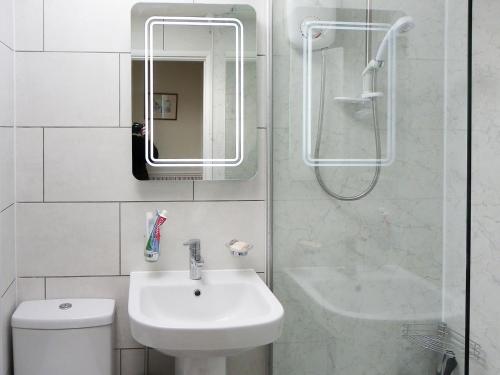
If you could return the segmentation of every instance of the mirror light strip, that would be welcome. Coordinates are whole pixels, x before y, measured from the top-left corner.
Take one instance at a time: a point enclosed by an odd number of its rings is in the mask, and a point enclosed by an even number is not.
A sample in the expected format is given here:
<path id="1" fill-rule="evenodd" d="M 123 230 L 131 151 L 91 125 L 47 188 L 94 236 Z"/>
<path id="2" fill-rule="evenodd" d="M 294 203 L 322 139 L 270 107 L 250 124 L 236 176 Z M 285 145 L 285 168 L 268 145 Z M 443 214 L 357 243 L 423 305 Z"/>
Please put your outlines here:
<path id="1" fill-rule="evenodd" d="M 148 19 L 145 24 L 145 137 L 147 145 L 145 157 L 148 164 L 154 167 L 182 167 L 217 166 L 229 166 L 234 167 L 239 165 L 243 162 L 244 154 L 244 30 L 242 22 L 235 18 L 184 17 L 165 17 L 153 16 Z M 236 156 L 231 159 L 162 159 L 154 157 L 154 119 L 152 115 L 154 106 L 153 96 L 154 68 L 153 29 L 155 25 L 214 26 L 233 27 L 235 30 L 235 50 L 236 62 L 235 66 L 236 82 L 236 99 L 235 97 L 236 109 L 235 122 L 236 132 L 235 140 L 236 146 Z"/>

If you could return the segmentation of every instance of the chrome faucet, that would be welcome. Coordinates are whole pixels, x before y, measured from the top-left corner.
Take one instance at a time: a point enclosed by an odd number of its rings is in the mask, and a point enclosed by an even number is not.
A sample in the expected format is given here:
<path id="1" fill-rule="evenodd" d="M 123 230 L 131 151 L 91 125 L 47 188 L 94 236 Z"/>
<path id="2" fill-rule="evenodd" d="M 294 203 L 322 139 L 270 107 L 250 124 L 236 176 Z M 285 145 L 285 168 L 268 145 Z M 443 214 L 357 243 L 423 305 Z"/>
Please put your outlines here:
<path id="1" fill-rule="evenodd" d="M 189 246 L 190 258 L 190 279 L 197 280 L 201 279 L 201 269 L 204 264 L 201 254 L 200 239 L 191 239 L 183 244 L 185 246 Z"/>

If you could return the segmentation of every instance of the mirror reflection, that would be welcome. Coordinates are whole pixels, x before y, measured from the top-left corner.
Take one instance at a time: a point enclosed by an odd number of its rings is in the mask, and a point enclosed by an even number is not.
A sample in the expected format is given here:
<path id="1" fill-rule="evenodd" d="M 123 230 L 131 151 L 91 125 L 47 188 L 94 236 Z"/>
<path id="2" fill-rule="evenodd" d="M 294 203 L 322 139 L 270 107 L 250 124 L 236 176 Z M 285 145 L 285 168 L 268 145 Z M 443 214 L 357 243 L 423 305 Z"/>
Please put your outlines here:
<path id="1" fill-rule="evenodd" d="M 140 180 L 240 180 L 252 178 L 257 171 L 256 40 L 256 24 L 255 11 L 249 6 L 174 4 L 137 4 L 132 10 L 132 66 L 131 71 L 132 93 L 132 135 L 133 175 Z M 243 31 L 243 55 L 238 55 L 238 36 L 234 27 L 220 26 L 208 23 L 200 25 L 168 24 L 175 17 L 208 17 L 212 19 L 235 19 L 241 23 Z M 151 17 L 161 17 L 169 22 L 151 26 L 151 50 L 145 51 L 145 25 Z M 145 70 L 145 56 L 150 56 L 148 66 Z M 147 154 L 146 144 L 151 144 Z M 151 156 L 148 164 L 146 154 Z"/>

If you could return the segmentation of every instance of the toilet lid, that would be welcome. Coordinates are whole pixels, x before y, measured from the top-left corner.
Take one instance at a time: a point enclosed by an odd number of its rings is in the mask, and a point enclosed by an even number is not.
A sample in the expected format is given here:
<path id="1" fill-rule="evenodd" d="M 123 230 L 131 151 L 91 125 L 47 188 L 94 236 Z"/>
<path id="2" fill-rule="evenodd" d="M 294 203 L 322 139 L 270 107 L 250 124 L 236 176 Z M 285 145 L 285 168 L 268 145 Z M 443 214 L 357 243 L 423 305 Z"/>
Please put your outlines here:
<path id="1" fill-rule="evenodd" d="M 34 329 L 61 329 L 84 328 L 103 326 L 112 324 L 114 319 L 115 305 L 115 301 L 111 299 L 55 299 L 51 300 L 44 300 L 26 301 L 21 303 L 13 314 L 11 322 L 13 328 Z"/>

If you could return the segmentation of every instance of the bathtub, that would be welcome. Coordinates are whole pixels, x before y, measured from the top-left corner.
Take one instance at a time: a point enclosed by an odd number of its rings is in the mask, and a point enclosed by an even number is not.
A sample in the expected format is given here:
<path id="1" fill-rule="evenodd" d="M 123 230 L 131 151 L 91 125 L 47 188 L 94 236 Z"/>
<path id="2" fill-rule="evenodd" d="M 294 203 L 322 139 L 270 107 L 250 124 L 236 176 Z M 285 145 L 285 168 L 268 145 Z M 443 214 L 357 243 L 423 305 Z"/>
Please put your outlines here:
<path id="1" fill-rule="evenodd" d="M 318 305 L 334 314 L 355 319 L 371 320 L 406 321 L 437 320 L 441 319 L 441 310 L 442 304 L 441 289 L 423 278 L 395 265 L 388 265 L 378 268 L 369 268 L 357 266 L 352 268 L 342 267 L 306 267 L 285 269 L 285 272 L 293 281 L 300 288 Z"/>
<path id="2" fill-rule="evenodd" d="M 431 282 L 396 265 L 386 265 L 379 267 L 300 267 L 283 269 L 280 273 L 287 290 L 288 298 L 295 299 L 295 305 L 305 306 L 304 314 L 311 316 L 318 325 L 330 335 L 332 341 L 327 345 L 332 364 L 328 375 L 435 375 L 439 355 L 416 346 L 402 337 L 402 326 L 407 322 L 430 323 L 441 321 L 442 297 L 441 289 Z"/>

